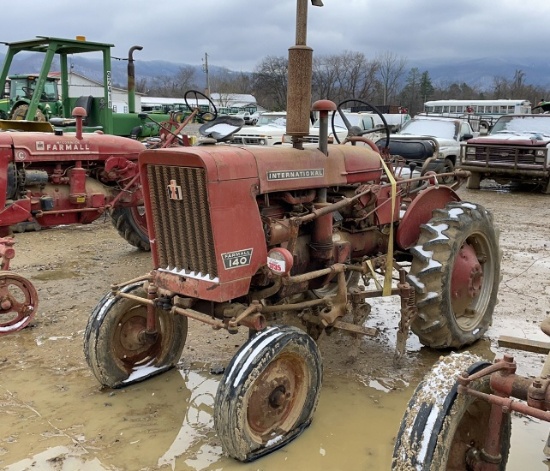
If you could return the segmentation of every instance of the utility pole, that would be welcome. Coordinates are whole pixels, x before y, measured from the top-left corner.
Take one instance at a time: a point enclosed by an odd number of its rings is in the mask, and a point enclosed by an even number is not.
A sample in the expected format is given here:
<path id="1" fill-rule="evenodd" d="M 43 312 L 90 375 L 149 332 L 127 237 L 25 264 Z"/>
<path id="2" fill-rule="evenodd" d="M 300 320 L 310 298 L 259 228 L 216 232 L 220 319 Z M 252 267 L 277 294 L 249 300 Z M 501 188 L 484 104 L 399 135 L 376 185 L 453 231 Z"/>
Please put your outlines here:
<path id="1" fill-rule="evenodd" d="M 208 55 L 206 52 L 203 61 L 203 71 L 205 72 L 206 76 L 206 91 L 205 95 L 209 98 L 210 98 L 210 88 L 209 79 L 208 60 Z"/>

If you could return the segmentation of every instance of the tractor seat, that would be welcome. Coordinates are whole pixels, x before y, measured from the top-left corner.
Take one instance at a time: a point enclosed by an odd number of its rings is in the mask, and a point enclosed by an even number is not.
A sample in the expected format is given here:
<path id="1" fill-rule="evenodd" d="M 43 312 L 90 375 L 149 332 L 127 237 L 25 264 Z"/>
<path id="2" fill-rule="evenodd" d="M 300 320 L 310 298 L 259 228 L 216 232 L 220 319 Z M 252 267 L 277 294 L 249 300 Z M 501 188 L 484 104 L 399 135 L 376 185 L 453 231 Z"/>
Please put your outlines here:
<path id="1" fill-rule="evenodd" d="M 243 118 L 234 116 L 218 116 L 217 118 L 204 124 L 199 128 L 199 132 L 202 137 L 207 138 L 205 142 L 211 143 L 207 140 L 213 139 L 217 142 L 223 142 L 229 140 L 233 134 L 241 129 L 245 124 Z"/>

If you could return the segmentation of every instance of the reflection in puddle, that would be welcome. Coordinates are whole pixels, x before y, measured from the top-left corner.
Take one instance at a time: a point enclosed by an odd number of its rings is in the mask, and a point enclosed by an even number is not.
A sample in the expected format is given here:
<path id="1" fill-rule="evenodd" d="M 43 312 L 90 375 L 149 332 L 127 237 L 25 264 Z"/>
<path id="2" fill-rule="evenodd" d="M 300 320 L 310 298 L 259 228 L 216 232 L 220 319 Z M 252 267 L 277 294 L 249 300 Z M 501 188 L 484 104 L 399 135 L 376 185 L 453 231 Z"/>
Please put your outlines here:
<path id="1" fill-rule="evenodd" d="M 77 449 L 73 449 L 63 446 L 57 446 L 14 464 L 3 468 L 6 471 L 27 471 L 31 469 L 43 471 L 72 471 L 76 470 L 83 471 L 107 471 L 113 468 L 103 466 L 97 457 L 86 461 L 86 457 L 81 457 L 85 452 Z"/>

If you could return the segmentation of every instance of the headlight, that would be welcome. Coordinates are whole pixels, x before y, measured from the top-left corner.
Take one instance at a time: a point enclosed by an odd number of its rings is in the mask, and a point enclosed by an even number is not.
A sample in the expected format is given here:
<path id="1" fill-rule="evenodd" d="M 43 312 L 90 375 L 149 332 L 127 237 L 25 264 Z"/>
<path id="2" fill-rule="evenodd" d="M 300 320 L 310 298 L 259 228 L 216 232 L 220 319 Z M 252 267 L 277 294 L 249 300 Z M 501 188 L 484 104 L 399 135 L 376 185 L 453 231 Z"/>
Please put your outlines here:
<path id="1" fill-rule="evenodd" d="M 538 157 L 545 157 L 546 155 L 546 150 L 540 149 L 541 150 L 537 150 L 535 155 Z"/>
<path id="2" fill-rule="evenodd" d="M 468 154 L 475 155 L 476 151 L 477 150 L 473 147 L 466 147 L 466 154 Z"/>

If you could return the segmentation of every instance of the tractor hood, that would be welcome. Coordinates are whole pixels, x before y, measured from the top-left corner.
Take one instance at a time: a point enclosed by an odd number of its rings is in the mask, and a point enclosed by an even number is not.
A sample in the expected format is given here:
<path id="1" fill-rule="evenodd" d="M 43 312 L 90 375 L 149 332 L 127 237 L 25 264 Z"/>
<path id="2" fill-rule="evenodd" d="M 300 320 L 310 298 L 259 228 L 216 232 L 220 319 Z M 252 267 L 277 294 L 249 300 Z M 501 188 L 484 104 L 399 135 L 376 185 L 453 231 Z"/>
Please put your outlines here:
<path id="1" fill-rule="evenodd" d="M 84 133 L 80 139 L 76 137 L 76 133 L 66 133 L 59 135 L 48 133 L 24 132 L 1 132 L 0 137 L 0 148 L 13 148 L 15 153 L 14 158 L 17 162 L 36 161 L 74 160 L 76 155 L 86 155 L 86 159 L 90 159 L 92 155 L 97 155 L 97 160 L 104 160 L 111 156 L 123 156 L 136 160 L 139 153 L 146 148 L 141 142 L 127 138 L 99 133 Z"/>
<path id="2" fill-rule="evenodd" d="M 380 179 L 382 171 L 379 155 L 367 147 L 359 146 L 351 146 L 329 145 L 328 157 L 315 147 L 307 147 L 301 150 L 285 146 L 264 147 L 260 146 L 242 146 L 203 146 L 174 148 L 150 151 L 145 151 L 140 159 L 141 164 L 158 163 L 181 166 L 203 167 L 207 169 L 209 182 L 253 178 L 257 179 L 259 194 L 269 193 L 277 191 L 287 191 L 329 187 Z"/>

